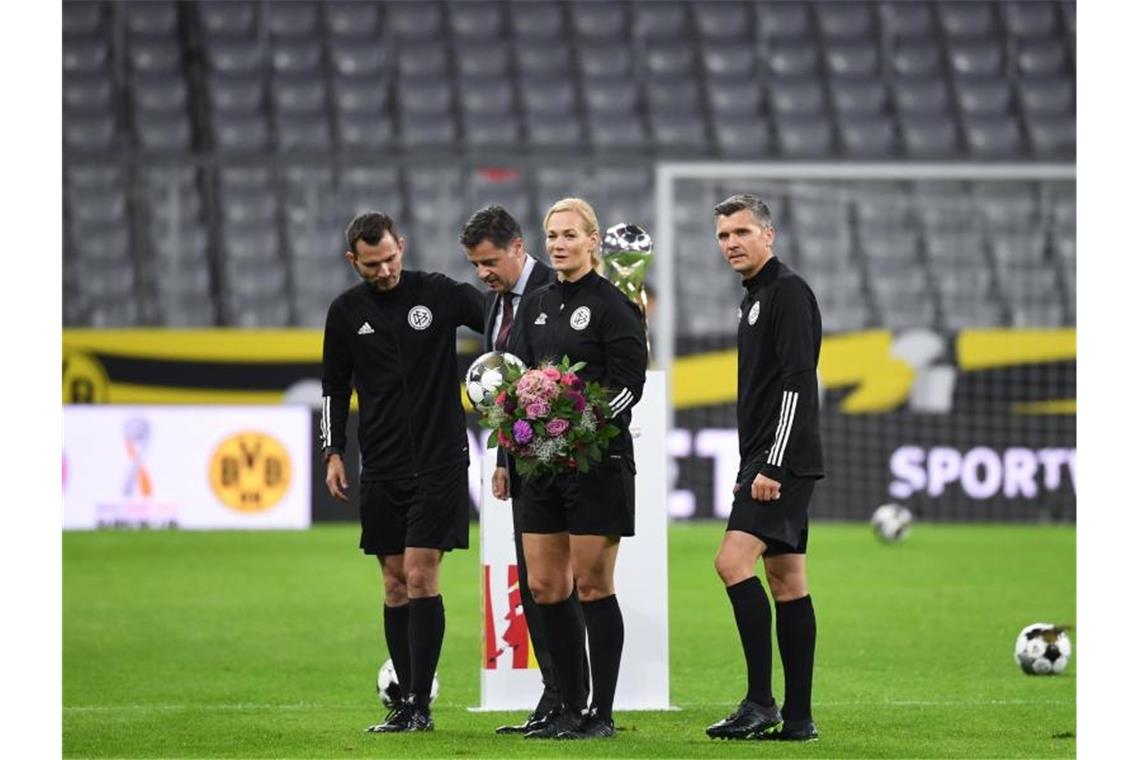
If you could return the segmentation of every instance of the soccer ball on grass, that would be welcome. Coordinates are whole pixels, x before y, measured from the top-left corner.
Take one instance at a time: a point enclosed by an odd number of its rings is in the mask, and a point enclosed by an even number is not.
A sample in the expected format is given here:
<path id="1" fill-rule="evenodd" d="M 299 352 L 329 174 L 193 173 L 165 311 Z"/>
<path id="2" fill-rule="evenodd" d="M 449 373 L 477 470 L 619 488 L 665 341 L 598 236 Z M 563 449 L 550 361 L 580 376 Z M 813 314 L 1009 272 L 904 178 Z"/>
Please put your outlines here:
<path id="1" fill-rule="evenodd" d="M 1014 657 L 1024 673 L 1031 675 L 1051 675 L 1058 674 L 1065 670 L 1072 653 L 1071 643 L 1063 628 L 1049 623 L 1035 623 L 1023 628 L 1016 639 Z"/>
<path id="2" fill-rule="evenodd" d="M 913 514 L 906 508 L 896 503 L 888 503 L 880 506 L 875 510 L 871 518 L 871 523 L 875 533 L 881 540 L 891 543 L 902 540 L 908 535 L 913 519 Z"/>
<path id="3" fill-rule="evenodd" d="M 377 675 L 377 691 L 378 697 L 385 708 L 391 709 L 403 699 L 404 694 L 399 684 L 392 660 L 388 658 L 380 668 Z M 433 678 L 430 695 L 430 702 L 434 702 L 439 692 L 438 672 Z"/>
<path id="4" fill-rule="evenodd" d="M 500 389 L 504 385 L 507 365 L 512 366 L 523 372 L 527 368 L 522 360 L 510 353 L 493 351 L 477 357 L 472 363 L 465 376 L 465 387 L 469 399 L 475 407 L 481 407 L 491 403 Z"/>

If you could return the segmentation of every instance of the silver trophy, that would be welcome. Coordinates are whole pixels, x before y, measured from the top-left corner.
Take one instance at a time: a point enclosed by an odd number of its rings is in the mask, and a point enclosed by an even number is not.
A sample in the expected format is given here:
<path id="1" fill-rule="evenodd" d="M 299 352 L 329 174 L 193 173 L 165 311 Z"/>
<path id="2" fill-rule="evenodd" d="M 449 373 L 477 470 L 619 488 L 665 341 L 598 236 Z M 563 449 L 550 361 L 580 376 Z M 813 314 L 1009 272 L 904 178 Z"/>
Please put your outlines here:
<path id="1" fill-rule="evenodd" d="M 605 263 L 608 279 L 615 285 L 632 301 L 640 307 L 643 318 L 646 314 L 648 303 L 644 285 L 648 267 L 653 256 L 653 244 L 651 236 L 645 229 L 635 224 L 622 222 L 611 226 L 606 232 L 602 242 L 602 258 Z"/>

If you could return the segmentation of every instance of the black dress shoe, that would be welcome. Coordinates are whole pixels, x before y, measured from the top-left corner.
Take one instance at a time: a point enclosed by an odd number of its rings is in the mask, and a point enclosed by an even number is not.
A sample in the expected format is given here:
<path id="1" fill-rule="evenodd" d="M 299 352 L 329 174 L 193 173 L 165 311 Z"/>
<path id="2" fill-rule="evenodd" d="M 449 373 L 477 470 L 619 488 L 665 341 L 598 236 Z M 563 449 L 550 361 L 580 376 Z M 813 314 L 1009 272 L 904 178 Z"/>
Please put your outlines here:
<path id="1" fill-rule="evenodd" d="M 602 718 L 593 713 L 584 718 L 577 729 L 564 731 L 558 734 L 555 738 L 561 740 L 572 740 L 606 738 L 611 738 L 615 736 L 615 727 L 612 719 Z"/>
<path id="2" fill-rule="evenodd" d="M 578 730 L 583 723 L 584 717 L 580 711 L 569 709 L 563 709 L 554 715 L 541 727 L 523 734 L 525 739 L 553 739 L 565 732 Z"/>
<path id="3" fill-rule="evenodd" d="M 780 730 L 755 737 L 759 739 L 769 741 L 798 741 L 803 742 L 819 740 L 819 734 L 814 721 L 810 719 L 795 721 L 785 721 Z"/>
<path id="4" fill-rule="evenodd" d="M 782 720 L 779 710 L 775 703 L 766 707 L 745 699 L 734 712 L 724 719 L 708 727 L 705 732 L 712 738 L 741 739 L 756 738 L 779 725 Z"/>
<path id="5" fill-rule="evenodd" d="M 557 710 L 539 713 L 537 710 L 529 715 L 523 724 L 515 725 L 507 725 L 501 726 L 496 729 L 496 734 L 523 734 L 543 728 L 557 713 Z"/>

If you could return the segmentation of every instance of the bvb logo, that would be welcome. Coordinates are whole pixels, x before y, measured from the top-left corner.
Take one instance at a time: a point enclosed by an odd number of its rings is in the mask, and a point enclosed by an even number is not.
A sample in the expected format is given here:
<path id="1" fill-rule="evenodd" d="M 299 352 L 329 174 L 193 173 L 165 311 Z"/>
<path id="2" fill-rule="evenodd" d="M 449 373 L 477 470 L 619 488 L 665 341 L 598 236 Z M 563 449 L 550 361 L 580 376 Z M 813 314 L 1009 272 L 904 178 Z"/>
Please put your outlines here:
<path id="1" fill-rule="evenodd" d="M 270 509 L 278 503 L 287 491 L 291 480 L 291 462 L 287 451 L 274 437 L 258 432 L 243 432 L 227 438 L 215 449 L 210 465 L 210 484 L 216 496 L 229 507 L 240 512 L 260 512 Z"/>
<path id="2" fill-rule="evenodd" d="M 64 404 L 104 403 L 109 401 L 110 383 L 102 364 L 90 354 L 72 351 L 63 356 L 62 395 Z"/>

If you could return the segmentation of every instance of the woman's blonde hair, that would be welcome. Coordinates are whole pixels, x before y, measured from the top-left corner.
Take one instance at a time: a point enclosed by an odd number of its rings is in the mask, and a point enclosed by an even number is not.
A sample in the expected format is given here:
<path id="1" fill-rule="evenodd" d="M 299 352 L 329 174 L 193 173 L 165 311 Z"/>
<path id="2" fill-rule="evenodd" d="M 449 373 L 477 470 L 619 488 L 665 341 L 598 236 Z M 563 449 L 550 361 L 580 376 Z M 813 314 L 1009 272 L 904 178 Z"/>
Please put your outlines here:
<path id="1" fill-rule="evenodd" d="M 552 215 L 559 212 L 570 211 L 577 213 L 584 221 L 586 235 L 598 234 L 600 243 L 600 234 L 597 216 L 591 205 L 583 199 L 575 197 L 568 197 L 557 201 L 551 206 L 544 218 L 543 226 L 545 231 Z M 602 263 L 598 249 L 591 250 L 591 262 L 594 269 L 600 273 Z"/>

